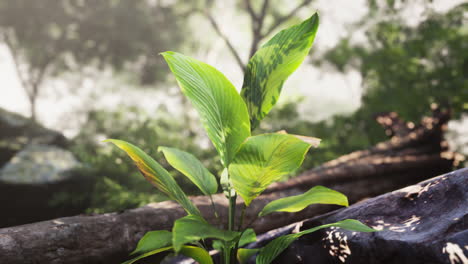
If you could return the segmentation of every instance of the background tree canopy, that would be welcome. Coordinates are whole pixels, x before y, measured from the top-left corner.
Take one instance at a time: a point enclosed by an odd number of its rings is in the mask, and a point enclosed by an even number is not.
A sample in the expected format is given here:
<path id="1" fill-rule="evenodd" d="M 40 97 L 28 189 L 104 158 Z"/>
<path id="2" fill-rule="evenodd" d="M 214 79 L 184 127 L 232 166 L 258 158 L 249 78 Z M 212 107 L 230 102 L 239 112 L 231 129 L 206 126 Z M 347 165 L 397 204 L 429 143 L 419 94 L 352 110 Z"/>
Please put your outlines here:
<path id="1" fill-rule="evenodd" d="M 326 53 L 324 59 L 332 64 L 341 71 L 345 71 L 351 67 L 359 69 L 364 80 L 365 94 L 363 98 L 363 108 L 369 112 L 390 111 L 397 109 L 400 115 L 409 120 L 416 121 L 429 111 L 428 105 L 435 103 L 451 108 L 458 118 L 463 110 L 468 110 L 468 52 L 468 31 L 466 17 L 468 9 L 468 4 L 462 4 L 442 15 L 428 10 L 427 18 L 415 27 L 405 25 L 398 14 L 391 15 L 378 19 L 366 32 L 367 39 L 365 44 L 352 44 L 349 38 L 342 39 L 338 46 Z M 368 24 L 365 19 L 362 24 Z"/>
<path id="2" fill-rule="evenodd" d="M 83 66 L 91 64 L 100 68 L 109 66 L 118 71 L 131 71 L 137 73 L 139 80 L 142 84 L 153 84 L 157 81 L 164 81 L 168 70 L 156 53 L 171 49 L 177 48 L 185 34 L 182 25 L 183 20 L 176 15 L 174 5 L 164 6 L 158 1 L 153 4 L 149 1 L 116 1 L 112 0 L 94 1 L 82 0 L 50 1 L 5 0 L 0 3 L 0 37 L 8 47 L 12 55 L 20 81 L 28 96 L 31 107 L 31 118 L 36 119 L 36 102 L 44 82 L 48 78 L 54 77 L 66 71 L 79 71 Z"/>
<path id="3" fill-rule="evenodd" d="M 324 139 L 320 148 L 311 151 L 316 152 L 307 164 L 309 168 L 342 155 L 378 143 L 386 138 L 384 131 L 375 121 L 376 115 L 381 112 L 394 111 L 398 112 L 399 116 L 408 121 L 417 122 L 425 115 L 430 115 L 431 104 L 437 104 L 443 107 L 449 107 L 453 112 L 455 120 L 468 111 L 468 36 L 468 24 L 466 18 L 468 4 L 462 4 L 442 14 L 427 9 L 427 18 L 415 27 L 406 25 L 399 10 L 395 8 L 395 3 L 391 2 L 387 5 L 379 6 L 370 0 L 369 15 L 355 25 L 352 31 L 365 29 L 366 39 L 363 43 L 352 43 L 352 35 L 341 40 L 337 46 L 325 52 L 323 56 L 314 60 L 314 64 L 325 67 L 331 65 L 343 73 L 354 68 L 359 71 L 363 79 L 364 94 L 362 98 L 362 106 L 355 112 L 347 116 L 335 116 L 330 120 L 314 123 L 299 121 L 295 103 L 288 103 L 268 117 L 269 124 L 264 126 L 265 130 L 272 128 L 279 129 L 278 124 L 285 124 L 287 130 L 293 133 L 313 135 Z"/>
<path id="4" fill-rule="evenodd" d="M 105 109 L 89 106 L 83 123 L 73 141 L 72 151 L 92 170 L 85 171 L 96 179 L 88 211 L 97 212 L 115 211 L 165 199 L 163 195 L 155 191 L 129 164 L 122 153 L 100 144 L 103 138 L 119 138 L 134 143 L 164 163 L 156 147 L 162 145 L 181 148 L 194 154 L 215 174 L 220 170 L 219 160 L 213 160 L 215 151 L 194 121 L 192 107 L 178 97 L 172 88 L 176 83 L 167 77 L 168 69 L 158 52 L 183 49 L 187 53 L 201 53 L 196 46 L 196 41 L 213 38 L 222 41 L 225 56 L 229 51 L 239 67 L 244 69 L 248 55 L 252 55 L 266 37 L 283 28 L 300 20 L 301 12 L 309 15 L 315 11 L 316 1 L 303 0 L 293 1 L 268 0 L 260 1 L 232 1 L 237 18 L 245 20 L 246 39 L 239 40 L 225 31 L 223 16 L 213 9 L 214 1 L 78 0 L 52 1 L 5 0 L 0 2 L 0 39 L 8 48 L 12 55 L 18 76 L 28 96 L 33 120 L 36 115 L 36 102 L 50 79 L 59 78 L 65 73 L 78 73 L 89 67 L 99 73 L 109 69 L 119 75 L 132 75 L 133 88 L 157 87 L 166 93 L 164 99 L 154 97 L 154 102 L 175 98 L 179 104 L 174 109 L 158 108 L 150 113 L 140 100 L 136 106 Z M 420 1 L 425 13 L 420 22 L 410 25 L 405 20 L 404 10 L 409 1 L 378 1 L 368 0 L 367 14 L 350 28 L 348 36 L 341 39 L 336 46 L 322 52 L 312 51 L 310 67 L 317 67 L 324 71 L 350 72 L 357 71 L 362 78 L 363 94 L 360 107 L 356 112 L 333 116 L 325 121 L 313 122 L 304 120 L 298 110 L 301 100 L 292 99 L 273 110 L 255 133 L 276 131 L 284 129 L 291 133 L 323 138 L 320 148 L 311 150 L 301 170 L 308 169 L 355 150 L 364 149 L 387 138 L 384 131 L 373 119 L 381 112 L 395 111 L 405 120 L 415 122 L 430 113 L 430 105 L 437 104 L 452 109 L 455 119 L 462 118 L 468 107 L 468 22 L 466 18 L 468 4 L 460 4 L 443 13 L 436 12 L 426 5 L 429 1 Z M 198 193 L 166 163 L 165 166 L 192 195 Z M 98 97 L 112 96 L 112 92 L 98 86 Z M 248 47 L 245 54 L 236 47 L 236 43 L 245 41 Z M 356 40 L 357 32 L 364 32 L 364 39 Z M 302 80 L 314 85 L 314 80 Z M 319 30 L 318 35 L 328 34 Z M 212 36 L 208 36 L 208 30 L 212 30 Z M 327 17 L 325 10 L 320 16 Z M 204 20 L 206 28 L 200 26 Z M 181 115 L 173 114 L 177 109 Z"/>

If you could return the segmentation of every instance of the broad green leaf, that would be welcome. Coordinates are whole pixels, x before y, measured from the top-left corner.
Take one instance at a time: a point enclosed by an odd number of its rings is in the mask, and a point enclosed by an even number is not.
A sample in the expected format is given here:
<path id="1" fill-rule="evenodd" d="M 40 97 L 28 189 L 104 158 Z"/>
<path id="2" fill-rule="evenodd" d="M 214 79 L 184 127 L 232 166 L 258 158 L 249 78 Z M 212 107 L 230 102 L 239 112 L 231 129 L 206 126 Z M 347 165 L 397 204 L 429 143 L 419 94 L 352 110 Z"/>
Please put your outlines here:
<path id="1" fill-rule="evenodd" d="M 208 171 L 204 166 L 196 157 L 189 153 L 174 148 L 164 147 L 159 147 L 159 150 L 162 151 L 166 159 L 170 165 L 179 171 L 192 181 L 205 195 L 209 195 L 217 193 L 218 185 L 215 176 Z"/>
<path id="2" fill-rule="evenodd" d="M 168 231 L 164 230 L 160 230 L 156 231 L 151 231 L 146 233 L 139 241 L 136 248 L 131 254 L 132 255 L 137 254 L 141 254 L 146 253 L 150 251 L 166 247 L 172 245 L 172 233 Z"/>
<path id="3" fill-rule="evenodd" d="M 203 239 L 208 238 L 212 238 L 219 239 L 225 241 L 232 241 L 236 239 L 240 236 L 240 232 L 221 230 L 213 226 L 208 223 L 202 218 L 198 216 L 193 215 L 189 215 L 179 219 L 175 221 L 173 229 L 173 245 L 176 252 L 179 252 L 183 245 L 187 243 L 191 243 Z"/>
<path id="4" fill-rule="evenodd" d="M 157 188 L 169 196 L 170 199 L 177 201 L 186 210 L 188 214 L 201 215 L 199 211 L 188 198 L 174 179 L 163 167 L 143 151 L 139 148 L 125 141 L 113 139 L 109 139 L 104 142 L 110 142 L 126 152 L 128 156 L 132 159 L 140 171 L 147 180 Z"/>
<path id="5" fill-rule="evenodd" d="M 123 264 L 131 264 L 141 259 L 154 255 L 161 253 L 166 252 L 172 249 L 174 247 L 170 246 L 168 247 L 166 247 L 150 251 L 135 258 L 134 258 L 122 263 Z"/>
<path id="6" fill-rule="evenodd" d="M 199 247 L 191 246 L 183 246 L 180 252 L 183 255 L 191 258 L 195 260 L 197 263 L 202 264 L 213 264 L 213 261 L 209 253 L 204 249 Z"/>
<path id="7" fill-rule="evenodd" d="M 242 234 L 238 244 L 238 247 L 242 247 L 243 246 L 256 241 L 257 239 L 255 232 L 252 228 L 247 228 Z"/>
<path id="8" fill-rule="evenodd" d="M 314 15 L 300 24 L 291 27 L 282 31 L 277 34 L 260 48 L 249 61 L 245 75 L 241 94 L 247 105 L 250 117 L 252 129 L 256 127 L 260 120 L 262 120 L 276 103 L 280 94 L 283 84 L 287 79 L 300 65 L 304 60 L 309 52 L 315 37 L 319 22 L 319 18 L 317 14 Z"/>
<path id="9" fill-rule="evenodd" d="M 237 252 L 237 259 L 240 264 L 244 264 L 248 263 L 249 258 L 255 254 L 260 250 L 258 249 L 253 249 L 239 248 Z"/>
<path id="10" fill-rule="evenodd" d="M 210 139 L 219 153 L 224 166 L 227 168 L 242 142 L 250 135 L 250 125 L 248 113 L 246 105 L 237 91 L 230 81 L 220 72 L 213 67 L 209 65 L 184 55 L 173 52 L 164 52 L 163 55 L 171 70 L 174 74 L 183 92 L 189 99 L 199 114 L 202 122 Z"/>
<path id="11" fill-rule="evenodd" d="M 373 232 L 377 231 L 367 226 L 356 220 L 351 219 L 347 219 L 338 222 L 319 226 L 309 229 L 303 231 L 298 233 L 282 236 L 275 239 L 262 248 L 256 260 L 256 264 L 269 264 L 295 240 L 303 235 L 311 233 L 316 231 L 320 229 L 331 227 L 338 227 L 349 230 L 353 231 L 366 232 Z"/>
<path id="12" fill-rule="evenodd" d="M 273 201 L 266 205 L 262 211 L 258 214 L 261 217 L 273 212 L 283 211 L 281 212 L 297 212 L 302 210 L 308 206 L 312 204 L 333 204 L 345 206 L 349 206 L 347 197 L 343 194 L 337 191 L 321 186 L 315 186 L 308 191 L 300 195 L 292 196 L 283 198 Z"/>
<path id="13" fill-rule="evenodd" d="M 252 200 L 262 193 L 270 184 L 281 179 L 281 176 L 294 172 L 302 163 L 307 152 L 311 145 L 291 135 L 274 133 L 255 136 L 248 138 L 241 146 L 229 168 L 230 178 L 234 188 L 237 192 L 244 200 L 247 206 Z"/>

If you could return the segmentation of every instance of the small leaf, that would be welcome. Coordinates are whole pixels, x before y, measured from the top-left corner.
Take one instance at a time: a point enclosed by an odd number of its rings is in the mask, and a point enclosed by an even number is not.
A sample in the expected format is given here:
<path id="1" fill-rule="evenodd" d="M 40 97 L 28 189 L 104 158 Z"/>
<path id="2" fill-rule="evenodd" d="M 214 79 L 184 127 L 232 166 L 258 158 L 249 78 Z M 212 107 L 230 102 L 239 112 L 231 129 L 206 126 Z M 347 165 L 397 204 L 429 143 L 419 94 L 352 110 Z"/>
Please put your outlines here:
<path id="1" fill-rule="evenodd" d="M 184 55 L 173 52 L 164 52 L 163 55 L 171 70 L 174 74 L 183 92 L 189 99 L 199 114 L 208 136 L 219 153 L 224 166 L 227 168 L 242 142 L 250 135 L 250 125 L 247 107 L 238 92 L 229 80 L 220 72 L 213 67 L 209 65 Z"/>
<path id="2" fill-rule="evenodd" d="M 268 264 L 270 263 L 280 254 L 293 242 L 301 236 L 297 234 L 288 234 L 290 235 L 285 235 L 277 238 L 267 244 L 265 247 L 261 248 L 259 253 L 256 259 L 256 264 Z"/>
<path id="3" fill-rule="evenodd" d="M 237 259 L 240 264 L 246 264 L 251 257 L 259 251 L 259 249 L 253 249 L 239 248 L 237 252 Z"/>
<path id="4" fill-rule="evenodd" d="M 173 248 L 171 245 L 170 247 L 166 247 L 154 250 L 151 251 L 141 255 L 135 258 L 134 258 L 122 263 L 123 264 L 131 264 L 141 259 L 154 255 L 161 253 L 166 252 L 172 249 Z"/>
<path id="5" fill-rule="evenodd" d="M 241 94 L 247 105 L 250 117 L 252 129 L 256 127 L 259 121 L 263 119 L 277 102 L 284 83 L 291 74 L 297 69 L 307 56 L 314 40 L 318 27 L 319 19 L 317 13 L 300 24 L 293 26 L 278 33 L 258 50 L 248 63 L 245 75 Z"/>
<path id="6" fill-rule="evenodd" d="M 224 241 L 220 240 L 214 240 L 212 244 L 213 249 L 217 250 L 221 252 L 224 245 Z"/>
<path id="7" fill-rule="evenodd" d="M 205 195 L 209 195 L 217 193 L 218 185 L 215 176 L 208 171 L 204 166 L 196 157 L 189 153 L 174 148 L 164 147 L 159 147 L 159 150 L 163 152 L 166 159 L 170 165 L 179 171 L 192 181 Z"/>
<path id="8" fill-rule="evenodd" d="M 354 219 L 347 219 L 340 221 L 333 224 L 333 226 L 342 228 L 348 230 L 362 232 L 375 232 L 379 231 L 372 228 L 371 228 L 359 221 Z M 310 231 L 306 230 L 301 232 L 305 234 L 313 232 L 314 231 Z"/>
<path id="9" fill-rule="evenodd" d="M 281 176 L 294 172 L 302 164 L 304 157 L 311 145 L 291 135 L 272 133 L 250 137 L 243 143 L 236 156 L 229 168 L 230 178 L 234 188 L 237 192 L 244 200 L 247 206 L 272 183 L 281 179 Z"/>
<path id="10" fill-rule="evenodd" d="M 236 244 L 235 239 L 234 241 L 230 241 L 214 240 L 212 244 L 213 249 L 217 250 L 218 251 L 222 254 L 227 250 L 232 250 L 235 248 Z"/>
<path id="11" fill-rule="evenodd" d="M 220 184 L 223 190 L 225 197 L 229 199 L 229 198 L 234 196 L 235 194 L 235 190 L 230 186 L 232 186 L 231 181 L 229 177 L 228 169 L 224 168 L 221 174 L 220 179 Z"/>
<path id="12" fill-rule="evenodd" d="M 199 247 L 191 246 L 183 246 L 180 252 L 183 255 L 189 257 L 193 259 L 200 264 L 213 264 L 213 261 L 209 253 L 204 249 Z"/>
<path id="13" fill-rule="evenodd" d="M 179 252 L 183 245 L 187 243 L 191 243 L 202 239 L 209 238 L 214 238 L 219 239 L 225 241 L 232 241 L 240 237 L 240 233 L 239 232 L 220 230 L 206 222 L 203 218 L 194 215 L 190 215 L 179 219 L 175 221 L 173 229 L 173 245 L 176 252 Z"/>
<path id="14" fill-rule="evenodd" d="M 136 248 L 131 254 L 132 255 L 137 254 L 141 254 L 146 253 L 150 251 L 166 247 L 172 245 L 172 233 L 168 231 L 164 230 L 160 230 L 156 231 L 151 231 L 146 233 L 139 241 Z"/>
<path id="15" fill-rule="evenodd" d="M 252 228 L 247 228 L 242 234 L 238 244 L 238 247 L 242 247 L 243 246 L 256 241 L 257 239 L 255 232 Z"/>
<path id="16" fill-rule="evenodd" d="M 132 159 L 140 171 L 147 180 L 157 188 L 169 196 L 173 200 L 177 201 L 187 212 L 188 214 L 201 215 L 199 211 L 188 198 L 174 179 L 163 167 L 143 151 L 139 148 L 125 141 L 113 139 L 108 139 L 103 142 L 111 142 L 126 152 L 128 156 Z"/>
<path id="17" fill-rule="evenodd" d="M 312 204 L 333 204 L 345 206 L 348 206 L 348 199 L 344 194 L 322 186 L 317 186 L 312 188 L 308 191 L 300 195 L 292 196 L 283 198 L 273 201 L 266 205 L 262 211 L 258 214 L 261 217 L 273 212 L 283 211 L 281 212 L 297 212 L 302 210 L 308 206 Z"/>
<path id="18" fill-rule="evenodd" d="M 338 222 L 319 226 L 309 229 L 303 231 L 298 233 L 282 236 L 275 239 L 262 248 L 256 260 L 256 264 L 269 264 L 290 245 L 293 241 L 297 239 L 303 235 L 311 233 L 316 231 L 320 229 L 331 227 L 338 227 L 349 230 L 353 231 L 366 232 L 373 232 L 377 231 L 363 224 L 357 220 L 350 219 L 346 219 Z"/>

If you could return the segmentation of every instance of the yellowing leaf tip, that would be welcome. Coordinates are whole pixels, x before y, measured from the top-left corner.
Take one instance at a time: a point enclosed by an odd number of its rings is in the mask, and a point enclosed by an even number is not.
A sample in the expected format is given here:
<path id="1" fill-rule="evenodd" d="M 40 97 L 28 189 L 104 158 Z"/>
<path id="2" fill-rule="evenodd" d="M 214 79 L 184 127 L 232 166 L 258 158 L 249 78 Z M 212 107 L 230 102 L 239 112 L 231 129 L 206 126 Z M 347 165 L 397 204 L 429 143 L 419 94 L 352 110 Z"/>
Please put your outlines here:
<path id="1" fill-rule="evenodd" d="M 317 148 L 319 145 L 321 141 L 321 139 L 319 138 L 305 136 L 292 134 L 289 134 L 309 144 L 313 147 Z M 281 130 L 276 132 L 278 134 L 287 134 L 289 133 L 285 130 Z"/>

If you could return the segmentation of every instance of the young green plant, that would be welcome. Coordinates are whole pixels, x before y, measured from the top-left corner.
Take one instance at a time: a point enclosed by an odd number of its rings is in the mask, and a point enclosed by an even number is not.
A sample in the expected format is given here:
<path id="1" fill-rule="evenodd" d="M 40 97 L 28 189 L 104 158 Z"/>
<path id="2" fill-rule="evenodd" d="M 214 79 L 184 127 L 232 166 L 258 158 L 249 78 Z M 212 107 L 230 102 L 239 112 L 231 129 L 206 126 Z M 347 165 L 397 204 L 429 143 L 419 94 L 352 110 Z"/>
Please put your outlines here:
<path id="1" fill-rule="evenodd" d="M 218 191 L 218 181 L 222 186 L 223 191 L 229 202 L 227 225 L 225 229 L 209 224 L 172 177 L 160 164 L 134 145 L 120 140 L 112 139 L 108 140 L 127 153 L 147 180 L 171 199 L 179 203 L 186 211 L 188 215 L 175 221 L 171 232 L 162 230 L 149 232 L 141 239 L 132 254 L 140 255 L 124 263 L 129 264 L 149 256 L 158 255 L 162 258 L 169 253 L 183 254 L 194 259 L 201 264 L 212 264 L 213 260 L 205 247 L 207 240 L 213 241 L 212 247 L 219 250 L 224 264 L 243 263 L 250 257 L 257 253 L 256 262 L 260 264 L 268 264 L 294 241 L 302 235 L 324 228 L 333 226 L 355 231 L 370 232 L 375 231 L 356 220 L 345 220 L 320 226 L 294 234 L 284 236 L 274 240 L 261 249 L 243 249 L 244 244 L 255 241 L 255 234 L 252 229 L 238 230 L 236 224 L 243 229 L 243 219 L 236 219 L 236 203 L 238 196 L 242 198 L 246 207 L 270 185 L 298 169 L 310 147 L 318 145 L 319 139 L 302 136 L 292 135 L 282 132 L 252 135 L 252 131 L 274 106 L 278 99 L 284 82 L 294 72 L 307 56 L 314 40 L 319 22 L 318 14 L 315 14 L 308 19 L 277 34 L 260 48 L 249 61 L 240 95 L 228 79 L 212 66 L 176 52 L 162 52 L 183 93 L 191 102 L 198 113 L 209 138 L 218 152 L 222 164 L 225 168 L 218 180 L 196 157 L 184 151 L 168 147 L 159 147 L 168 163 L 188 178 L 206 195 L 210 197 Z M 346 195 L 319 185 L 301 195 L 283 198 L 272 202 L 265 206 L 258 216 L 259 218 L 274 212 L 297 212 L 312 204 L 332 204 L 348 206 Z M 213 210 L 216 209 L 212 200 Z"/>

